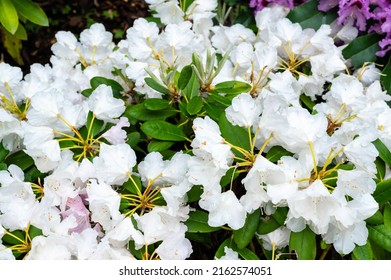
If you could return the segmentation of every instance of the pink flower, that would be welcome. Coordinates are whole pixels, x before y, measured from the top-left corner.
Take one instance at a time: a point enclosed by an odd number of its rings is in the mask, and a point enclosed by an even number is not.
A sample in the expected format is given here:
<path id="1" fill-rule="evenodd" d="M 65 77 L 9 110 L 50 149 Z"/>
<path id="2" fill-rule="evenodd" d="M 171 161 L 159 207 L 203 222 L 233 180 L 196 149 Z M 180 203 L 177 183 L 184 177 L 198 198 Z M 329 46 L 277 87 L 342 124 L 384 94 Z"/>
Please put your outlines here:
<path id="1" fill-rule="evenodd" d="M 70 216 L 74 216 L 76 218 L 77 226 L 71 229 L 69 233 L 75 232 L 79 233 L 88 228 L 91 228 L 90 219 L 90 212 L 85 206 L 81 197 L 79 195 L 74 198 L 69 198 L 67 201 L 66 206 L 66 210 L 61 213 L 64 219 Z"/>

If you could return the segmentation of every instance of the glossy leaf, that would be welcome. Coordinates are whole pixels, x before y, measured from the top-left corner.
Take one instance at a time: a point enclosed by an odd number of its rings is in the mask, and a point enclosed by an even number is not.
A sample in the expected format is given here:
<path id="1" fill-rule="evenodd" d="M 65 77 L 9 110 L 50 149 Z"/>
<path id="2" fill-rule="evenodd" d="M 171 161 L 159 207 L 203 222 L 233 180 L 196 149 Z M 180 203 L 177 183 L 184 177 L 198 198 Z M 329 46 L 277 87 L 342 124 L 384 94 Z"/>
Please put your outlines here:
<path id="1" fill-rule="evenodd" d="M 391 167 L 391 153 L 385 144 L 379 139 L 378 139 L 373 142 L 372 142 L 375 146 L 379 153 L 379 157 L 389 166 Z"/>
<path id="2" fill-rule="evenodd" d="M 193 186 L 192 186 L 190 190 L 187 193 L 187 202 L 189 203 L 199 201 L 200 198 L 203 192 L 203 188 L 201 186 L 197 185 Z"/>
<path id="3" fill-rule="evenodd" d="M 203 101 L 201 97 L 200 96 L 196 96 L 192 98 L 191 99 L 189 103 L 188 103 L 186 108 L 188 113 L 191 115 L 195 115 L 199 113 L 202 109 L 203 105 Z"/>
<path id="4" fill-rule="evenodd" d="M 232 246 L 234 243 L 232 239 L 231 238 L 227 238 L 229 239 L 224 240 L 220 245 L 215 254 L 215 258 L 219 258 L 218 259 L 225 255 L 224 249 L 226 248 L 224 247 L 232 248 Z"/>
<path id="5" fill-rule="evenodd" d="M 208 224 L 208 213 L 207 213 L 203 211 L 197 210 L 195 211 L 190 211 L 189 213 L 189 217 L 185 223 L 184 224 L 188 227 L 187 232 L 197 233 L 203 233 L 212 232 L 216 231 L 220 229 L 219 227 L 213 227 Z"/>
<path id="6" fill-rule="evenodd" d="M 365 62 L 372 62 L 376 60 L 376 53 L 380 48 L 378 43 L 381 38 L 378 34 L 374 33 L 371 33 L 358 37 L 352 41 L 349 45 L 342 50 L 342 53 L 345 59 L 351 59 L 354 67 L 357 68 L 361 67 Z"/>
<path id="7" fill-rule="evenodd" d="M 384 214 L 383 212 L 384 220 L 384 225 L 387 229 L 391 231 L 391 206 L 389 201 L 385 206 L 384 209 Z"/>
<path id="8" fill-rule="evenodd" d="M 316 239 L 316 235 L 308 226 L 307 228 L 300 232 L 292 232 L 290 237 L 289 248 L 290 251 L 294 250 L 297 254 L 299 260 L 315 260 L 317 248 Z"/>
<path id="9" fill-rule="evenodd" d="M 239 249 L 241 248 L 235 248 L 239 255 L 245 260 L 259 260 L 259 258 L 254 252 L 249 249 L 245 248 Z"/>
<path id="10" fill-rule="evenodd" d="M 250 90 L 251 89 L 251 85 L 245 82 L 237 81 L 225 81 L 227 82 L 223 82 L 216 84 L 213 90 L 213 92 L 228 94 L 238 94 L 246 92 Z"/>
<path id="11" fill-rule="evenodd" d="M 49 22 L 47 17 L 45 13 L 39 5 L 35 3 L 30 0 L 22 0 L 24 1 L 17 0 L 13 0 L 13 3 L 18 12 L 19 13 L 24 17 L 30 21 L 38 25 L 43 26 L 48 26 Z"/>
<path id="12" fill-rule="evenodd" d="M 386 250 L 390 252 L 391 252 L 391 231 L 384 225 L 379 225 L 377 226 L 368 226 L 369 236 L 370 239 Z"/>
<path id="13" fill-rule="evenodd" d="M 170 108 L 158 111 L 151 111 L 145 108 L 144 104 L 141 104 L 143 103 L 131 106 L 127 106 L 125 110 L 124 115 L 130 119 L 134 119 L 142 121 L 160 120 L 164 120 L 168 118 L 169 117 L 173 116 L 177 113 L 174 109 Z"/>
<path id="14" fill-rule="evenodd" d="M 323 24 L 329 24 L 333 21 L 338 17 L 337 13 L 333 11 L 329 11 L 325 14 L 317 9 L 318 3 L 319 2 L 315 0 L 311 0 L 298 6 L 292 10 L 290 12 L 287 16 L 292 22 L 299 23 L 302 28 L 312 28 L 316 30 Z"/>
<path id="15" fill-rule="evenodd" d="M 182 90 L 186 88 L 186 87 L 189 83 L 193 74 L 192 69 L 190 65 L 186 65 L 188 66 L 183 67 L 178 80 L 178 88 Z"/>
<path id="16" fill-rule="evenodd" d="M 133 149 L 138 145 L 140 138 L 140 133 L 138 132 L 132 132 L 128 134 L 127 137 L 126 143 Z"/>
<path id="17" fill-rule="evenodd" d="M 147 150 L 148 148 L 148 152 L 162 152 L 169 149 L 175 142 L 170 141 L 166 141 L 152 140 L 148 145 Z"/>
<path id="18" fill-rule="evenodd" d="M 34 164 L 34 162 L 32 158 L 23 151 L 19 151 L 17 152 L 12 154 L 7 157 L 4 161 L 8 166 L 12 164 L 14 164 L 21 168 L 23 171 L 25 170 Z"/>
<path id="19" fill-rule="evenodd" d="M 281 226 L 272 216 L 261 217 L 260 222 L 257 231 L 258 234 L 264 235 L 274 231 L 275 230 Z"/>
<path id="20" fill-rule="evenodd" d="M 368 241 L 365 245 L 361 246 L 356 246 L 352 253 L 352 258 L 355 260 L 373 260 L 374 257 L 373 254 L 371 246 L 369 242 Z"/>
<path id="21" fill-rule="evenodd" d="M 376 185 L 376 189 L 373 195 L 373 196 L 378 203 L 381 204 L 391 201 L 391 178 L 380 182 Z"/>
<path id="22" fill-rule="evenodd" d="M 148 136 L 154 139 L 169 141 L 181 141 L 186 140 L 186 136 L 182 129 L 170 123 L 164 121 L 158 120 L 154 121 L 148 121 L 141 125 L 141 130 Z"/>
<path id="23" fill-rule="evenodd" d="M 28 233 L 31 239 L 35 238 L 35 237 L 43 235 L 43 234 L 42 230 L 32 225 L 30 225 Z"/>
<path id="24" fill-rule="evenodd" d="M 247 215 L 245 223 L 243 227 L 239 229 L 234 231 L 233 236 L 234 240 L 240 250 L 246 247 L 251 241 L 254 236 L 259 224 L 260 220 L 260 216 L 261 212 L 260 209 L 258 209 L 252 213 Z"/>
<path id="25" fill-rule="evenodd" d="M 112 88 L 113 94 L 114 97 L 119 98 L 121 97 L 121 93 L 125 90 L 123 88 L 117 81 L 103 77 L 99 76 L 96 76 L 90 80 L 90 84 L 92 88 L 92 89 L 96 89 L 99 85 L 103 84 L 108 86 Z"/>
<path id="26" fill-rule="evenodd" d="M 0 162 L 2 162 L 6 157 L 9 153 L 9 152 L 3 145 L 1 141 L 0 143 Z"/>
<path id="27" fill-rule="evenodd" d="M 232 144 L 240 147 L 243 148 L 248 151 L 250 150 L 250 141 L 248 133 L 243 127 L 235 126 L 229 122 L 225 115 L 226 114 L 222 114 L 218 123 L 220 128 L 221 133 L 224 139 L 228 141 L 228 142 Z"/>
<path id="28" fill-rule="evenodd" d="M 267 152 L 266 157 L 269 161 L 276 163 L 282 156 L 292 156 L 293 154 L 282 147 L 280 146 L 274 146 Z"/>
<path id="29" fill-rule="evenodd" d="M 158 92 L 165 94 L 169 94 L 170 92 L 167 87 L 166 87 L 162 84 L 161 83 L 156 81 L 152 78 L 147 77 L 146 79 L 145 77 L 145 81 L 147 85 Z"/>
<path id="30" fill-rule="evenodd" d="M 149 98 L 151 99 L 146 99 L 143 103 L 145 108 L 152 111 L 157 111 L 161 110 L 166 109 L 169 107 L 169 101 L 168 101 L 164 99 L 154 98 Z"/>
<path id="31" fill-rule="evenodd" d="M 365 220 L 367 224 L 376 225 L 383 224 L 384 222 L 384 218 L 382 213 L 379 210 L 375 212 L 376 213 L 372 215 L 372 216 Z"/>
<path id="32" fill-rule="evenodd" d="M 186 86 L 183 90 L 182 94 L 190 100 L 192 98 L 199 95 L 200 93 L 200 86 L 199 82 L 194 73 L 192 73 L 192 75 Z"/>
<path id="33" fill-rule="evenodd" d="M 19 19 L 16 8 L 15 9 L 14 3 L 10 0 L 0 0 L 0 22 L 6 30 L 12 34 L 13 34 L 17 31 L 19 23 Z"/>
<path id="34" fill-rule="evenodd" d="M 388 94 L 391 94 L 391 57 L 390 55 L 388 62 L 384 68 L 382 72 L 383 75 L 380 78 L 380 80 L 383 86 L 384 90 L 386 90 Z"/>
<path id="35" fill-rule="evenodd" d="M 20 241 L 24 241 L 24 234 L 23 232 L 19 230 L 16 230 L 11 232 L 11 235 L 7 234 L 4 234 L 2 238 L 3 242 L 12 245 L 21 244 L 22 242 Z"/>

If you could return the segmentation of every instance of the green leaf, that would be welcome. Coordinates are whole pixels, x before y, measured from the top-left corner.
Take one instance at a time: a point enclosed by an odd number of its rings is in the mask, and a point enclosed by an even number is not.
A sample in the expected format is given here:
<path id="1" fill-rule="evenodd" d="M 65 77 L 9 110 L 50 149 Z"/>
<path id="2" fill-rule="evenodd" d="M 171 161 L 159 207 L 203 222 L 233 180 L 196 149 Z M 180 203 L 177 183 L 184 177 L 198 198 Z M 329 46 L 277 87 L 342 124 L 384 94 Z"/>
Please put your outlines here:
<path id="1" fill-rule="evenodd" d="M 147 85 L 158 92 L 165 94 L 169 94 L 170 92 L 167 87 L 166 87 L 162 84 L 161 83 L 154 80 L 153 78 L 148 77 L 144 79 Z"/>
<path id="2" fill-rule="evenodd" d="M 187 232 L 198 233 L 203 233 L 212 232 L 216 231 L 220 229 L 219 227 L 213 227 L 209 226 L 208 221 L 208 213 L 207 213 L 203 211 L 198 210 L 194 211 L 190 211 L 188 220 L 184 223 L 187 227 Z"/>
<path id="3" fill-rule="evenodd" d="M 0 163 L 0 170 L 7 170 L 8 168 L 7 164 L 3 163 Z"/>
<path id="4" fill-rule="evenodd" d="M 341 51 L 345 59 L 351 59 L 354 67 L 357 68 L 361 67 L 365 62 L 372 62 L 376 60 L 376 53 L 380 48 L 378 44 L 381 38 L 381 36 L 373 32 L 356 38 L 346 47 Z"/>
<path id="5" fill-rule="evenodd" d="M 384 218 L 381 212 L 379 210 L 377 211 L 370 217 L 365 220 L 367 224 L 376 225 L 383 224 L 384 222 Z"/>
<path id="6" fill-rule="evenodd" d="M 391 178 L 380 182 L 377 184 L 375 192 L 374 191 L 373 196 L 375 199 L 379 204 L 383 204 L 391 200 Z"/>
<path id="7" fill-rule="evenodd" d="M 166 110 L 155 111 L 151 111 L 145 108 L 144 104 L 140 102 L 140 104 L 129 106 L 125 109 L 124 116 L 128 117 L 130 119 L 128 120 L 134 119 L 142 121 L 163 120 L 167 119 L 169 117 L 173 116 L 178 113 L 177 112 L 177 111 L 171 108 L 165 109 Z"/>
<path id="8" fill-rule="evenodd" d="M 27 37 L 27 33 L 24 27 L 21 23 L 19 23 L 18 28 L 14 35 L 17 39 L 23 40 L 27 40 L 28 36 Z"/>
<path id="9" fill-rule="evenodd" d="M 388 251 L 391 252 L 391 231 L 384 225 L 379 225 L 377 226 L 368 226 L 369 236 L 370 239 L 383 248 Z"/>
<path id="10" fill-rule="evenodd" d="M 189 203 L 199 201 L 200 198 L 203 192 L 203 188 L 202 187 L 198 185 L 195 185 L 191 187 L 191 188 L 187 193 L 187 202 Z"/>
<path id="11" fill-rule="evenodd" d="M 243 227 L 237 230 L 234 230 L 233 235 L 234 240 L 240 250 L 246 247 L 251 241 L 254 236 L 259 224 L 261 211 L 262 210 L 258 209 L 252 213 L 247 215 L 245 223 Z"/>
<path id="12" fill-rule="evenodd" d="M 293 154 L 282 147 L 280 146 L 274 146 L 267 152 L 266 157 L 269 161 L 274 162 L 274 163 L 281 159 L 281 157 L 286 156 L 292 156 Z"/>
<path id="13" fill-rule="evenodd" d="M 147 150 L 148 148 L 148 152 L 161 152 L 169 149 L 175 142 L 170 141 L 166 141 L 152 140 L 148 145 Z"/>
<path id="14" fill-rule="evenodd" d="M 25 170 L 34 164 L 34 160 L 28 155 L 23 151 L 19 151 L 15 153 L 10 155 L 6 158 L 4 162 L 9 166 L 9 165 L 14 164 L 21 168 L 23 171 Z"/>
<path id="15" fill-rule="evenodd" d="M 368 241 L 365 245 L 361 246 L 356 246 L 352 253 L 352 258 L 355 260 L 373 260 L 374 256 L 369 242 Z"/>
<path id="16" fill-rule="evenodd" d="M 287 216 L 289 210 L 288 207 L 279 207 L 272 215 L 275 220 L 282 226 L 286 224 L 285 223 Z"/>
<path id="17" fill-rule="evenodd" d="M 332 11 L 325 13 L 322 12 L 317 9 L 318 1 L 312 0 L 298 6 L 289 12 L 287 16 L 292 22 L 299 23 L 302 28 L 312 28 L 316 30 L 323 24 L 329 24 L 337 18 L 338 16 L 336 12 Z"/>
<path id="18" fill-rule="evenodd" d="M 300 97 L 300 101 L 312 112 L 313 110 L 314 105 L 315 107 L 315 102 L 311 100 L 311 98 L 303 94 Z"/>
<path id="19" fill-rule="evenodd" d="M 9 152 L 3 145 L 1 141 L 0 144 L 0 162 L 4 162 L 2 161 L 6 158 L 9 153 Z"/>
<path id="20" fill-rule="evenodd" d="M 191 115 L 195 115 L 201 111 L 203 106 L 203 101 L 201 97 L 200 96 L 196 96 L 192 98 L 191 99 L 189 103 L 188 103 L 186 108 L 188 113 Z"/>
<path id="21" fill-rule="evenodd" d="M 189 83 L 191 79 L 193 74 L 192 69 L 190 65 L 186 65 L 188 66 L 183 67 L 178 80 L 178 88 L 182 90 L 186 88 L 186 87 Z"/>
<path id="22" fill-rule="evenodd" d="M 91 95 L 94 90 L 93 88 L 90 88 L 83 90 L 81 93 L 83 96 L 88 97 Z"/>
<path id="23" fill-rule="evenodd" d="M 250 150 L 251 146 L 248 132 L 242 127 L 232 125 L 228 120 L 225 115 L 226 114 L 221 114 L 220 118 L 218 123 L 220 128 L 221 133 L 224 139 L 228 141 L 229 143 L 242 148 L 248 151 Z"/>
<path id="24" fill-rule="evenodd" d="M 251 89 L 251 85 L 245 82 L 237 81 L 225 81 L 227 82 L 222 82 L 218 84 L 216 84 L 213 90 L 213 92 L 229 94 L 233 94 L 234 95 L 249 91 Z"/>
<path id="25" fill-rule="evenodd" d="M 375 161 L 375 164 L 377 169 L 377 173 L 376 175 L 377 179 L 382 180 L 385 176 L 386 169 L 385 162 L 379 157 L 377 157 Z"/>
<path id="26" fill-rule="evenodd" d="M 100 120 L 93 116 L 93 112 L 90 111 L 88 114 L 86 124 L 86 128 L 89 134 L 89 138 L 95 138 L 93 137 L 99 134 L 99 133 L 102 129 L 104 125 L 104 121 Z"/>
<path id="27" fill-rule="evenodd" d="M 95 90 L 99 85 L 103 84 L 108 86 L 112 88 L 113 94 L 113 96 L 117 98 L 121 98 L 121 94 L 124 90 L 123 88 L 117 81 L 103 77 L 99 76 L 96 76 L 90 80 L 90 83 L 93 90 Z"/>
<path id="28" fill-rule="evenodd" d="M 14 230 L 16 231 L 9 232 L 13 235 L 5 234 L 2 238 L 3 242 L 11 245 L 22 244 L 21 240 L 24 241 L 25 237 L 23 232 L 19 230 Z"/>
<path id="29" fill-rule="evenodd" d="M 0 0 L 0 22 L 4 27 L 7 31 L 14 35 L 16 31 L 17 31 L 19 23 L 19 19 L 17 11 L 12 1 L 10 0 Z"/>
<path id="30" fill-rule="evenodd" d="M 130 179 L 123 184 L 123 188 L 127 191 L 132 194 L 138 194 L 141 192 L 142 188 L 142 183 L 140 178 L 136 176 L 132 175 L 132 180 Z"/>
<path id="31" fill-rule="evenodd" d="M 22 0 L 24 1 L 17 0 L 13 0 L 13 4 L 14 4 L 17 11 L 24 17 L 30 21 L 38 25 L 43 26 L 48 26 L 49 22 L 47 17 L 45 13 L 39 5 L 29 0 Z"/>
<path id="32" fill-rule="evenodd" d="M 259 260 L 259 258 L 254 252 L 249 249 L 245 248 L 240 249 L 239 247 L 237 250 L 236 250 L 241 257 L 245 260 Z"/>
<path id="33" fill-rule="evenodd" d="M 186 86 L 183 90 L 182 94 L 189 99 L 199 95 L 200 91 L 200 86 L 199 82 L 196 77 L 196 76 L 192 71 L 192 75 Z"/>
<path id="34" fill-rule="evenodd" d="M 220 244 L 220 245 L 215 254 L 215 258 L 219 258 L 218 259 L 225 255 L 224 249 L 225 247 L 232 248 L 232 245 L 234 245 L 233 239 L 229 238 L 225 240 Z"/>
<path id="35" fill-rule="evenodd" d="M 143 103 L 146 109 L 147 109 L 151 111 L 157 111 L 161 110 L 166 109 L 169 107 L 169 103 L 168 101 L 164 99 L 154 98 L 149 98 L 151 99 L 146 99 Z"/>
<path id="36" fill-rule="evenodd" d="M 25 174 L 24 181 L 27 182 L 35 182 L 39 179 L 37 178 L 42 178 L 46 177 L 46 175 L 38 170 L 38 168 L 34 165 L 28 168 L 28 169 L 24 171 L 24 176 Z"/>
<path id="37" fill-rule="evenodd" d="M 384 215 L 383 213 L 384 219 L 384 226 L 391 231 L 391 206 L 389 201 L 385 206 L 384 209 Z"/>
<path id="38" fill-rule="evenodd" d="M 206 103 L 205 106 L 205 110 L 208 116 L 212 118 L 215 121 L 219 121 L 220 117 L 221 116 L 222 116 L 226 108 L 226 107 L 220 105 L 215 103 Z"/>
<path id="39" fill-rule="evenodd" d="M 391 167 L 391 153 L 385 144 L 379 139 L 378 139 L 373 142 L 372 142 L 375 146 L 379 153 L 379 157 L 389 166 Z"/>
<path id="40" fill-rule="evenodd" d="M 303 231 L 299 232 L 292 232 L 290 236 L 289 249 L 290 251 L 295 250 L 298 256 L 299 261 L 300 260 L 315 260 L 317 248 L 316 239 L 316 234 L 307 226 Z"/>
<path id="41" fill-rule="evenodd" d="M 127 137 L 126 143 L 133 149 L 138 145 L 140 138 L 140 133 L 138 132 L 132 132 L 128 134 Z"/>
<path id="42" fill-rule="evenodd" d="M 19 65 L 23 65 L 23 60 L 21 54 L 22 47 L 22 43 L 20 39 L 15 35 L 13 35 L 6 30 L 1 26 L 0 27 L 0 36 L 2 40 L 3 45 L 9 54 Z"/>
<path id="43" fill-rule="evenodd" d="M 157 120 L 155 121 L 148 121 L 141 125 L 141 130 L 148 136 L 155 139 L 169 141 L 182 141 L 186 140 L 186 136 L 182 129 L 170 123 L 163 121 Z"/>
<path id="44" fill-rule="evenodd" d="M 380 80 L 383 86 L 384 90 L 386 90 L 388 94 L 391 94 L 391 55 L 388 61 L 388 62 L 384 68 L 381 75 Z"/>
<path id="45" fill-rule="evenodd" d="M 32 225 L 30 225 L 28 233 L 31 239 L 35 238 L 35 237 L 43 235 L 43 234 L 42 230 Z"/>
<path id="46" fill-rule="evenodd" d="M 226 108 L 230 106 L 232 102 L 232 97 L 234 96 L 223 96 L 219 94 L 212 94 L 207 97 L 206 101 L 209 102 L 211 101 L 222 105 Z"/>
<path id="47" fill-rule="evenodd" d="M 272 217 L 274 216 L 265 216 L 260 219 L 260 222 L 257 231 L 258 234 L 264 235 L 274 231 L 275 230 L 282 226 Z"/>

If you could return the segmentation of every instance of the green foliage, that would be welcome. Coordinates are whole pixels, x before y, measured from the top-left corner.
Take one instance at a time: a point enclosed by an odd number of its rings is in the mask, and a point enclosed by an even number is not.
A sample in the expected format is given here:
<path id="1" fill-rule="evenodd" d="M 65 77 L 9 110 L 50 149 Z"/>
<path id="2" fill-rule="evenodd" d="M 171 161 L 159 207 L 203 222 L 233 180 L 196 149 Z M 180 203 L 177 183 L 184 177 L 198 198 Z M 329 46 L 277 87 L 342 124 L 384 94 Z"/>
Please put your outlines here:
<path id="1" fill-rule="evenodd" d="M 376 52 L 381 48 L 378 46 L 381 36 L 375 33 L 368 33 L 370 34 L 363 35 L 353 40 L 347 47 L 343 49 L 342 53 L 345 59 L 351 59 L 354 67 L 358 68 L 362 66 L 365 62 L 372 62 L 376 60 Z"/>
<path id="2" fill-rule="evenodd" d="M 309 28 L 318 29 L 323 24 L 329 24 L 337 18 L 337 13 L 335 12 L 323 13 L 317 9 L 318 4 L 318 0 L 311 0 L 297 7 L 290 11 L 287 17 L 289 19 L 293 22 L 297 22 L 304 28 Z"/>
<path id="3" fill-rule="evenodd" d="M 314 260 L 316 256 L 317 248 L 316 239 L 316 235 L 312 230 L 307 227 L 307 228 L 300 232 L 292 232 L 291 235 L 290 239 L 289 246 L 290 251 L 294 250 L 297 254 L 299 260 Z"/>
<path id="4" fill-rule="evenodd" d="M 205 211 L 195 210 L 197 211 L 192 211 L 189 213 L 189 217 L 185 224 L 188 228 L 187 232 L 196 233 L 204 233 L 213 232 L 219 230 L 219 228 L 217 227 L 213 227 L 209 226 L 208 221 L 208 213 L 204 212 Z"/>
<path id="5" fill-rule="evenodd" d="M 260 217 L 261 213 L 260 209 L 257 209 L 257 210 L 250 214 L 248 214 L 245 223 L 243 227 L 239 229 L 234 231 L 233 236 L 233 238 L 235 242 L 239 249 L 243 249 L 244 248 L 250 243 L 253 238 L 258 227 L 258 225 L 260 221 Z"/>
<path id="6" fill-rule="evenodd" d="M 41 26 L 49 26 L 49 21 L 45 13 L 39 5 L 30 0 L 0 0 L 0 24 L 1 22 L 0 34 L 3 45 L 12 58 L 19 64 L 24 64 L 20 53 L 22 48 L 21 40 L 27 40 L 27 34 L 23 26 L 24 23 L 28 22 Z"/>

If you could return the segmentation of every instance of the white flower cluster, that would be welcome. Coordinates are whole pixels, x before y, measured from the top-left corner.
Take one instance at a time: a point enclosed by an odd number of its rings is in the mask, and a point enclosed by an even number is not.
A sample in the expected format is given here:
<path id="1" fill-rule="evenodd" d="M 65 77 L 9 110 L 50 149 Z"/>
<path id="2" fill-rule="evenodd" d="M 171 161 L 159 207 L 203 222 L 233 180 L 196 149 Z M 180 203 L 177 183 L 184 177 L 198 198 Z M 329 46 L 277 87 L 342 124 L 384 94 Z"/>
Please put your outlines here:
<path id="1" fill-rule="evenodd" d="M 187 259 L 192 252 L 191 242 L 185 237 L 187 228 L 184 224 L 192 210 L 187 202 L 187 192 L 195 185 L 201 185 L 203 189 L 198 205 L 209 213 L 208 224 L 215 227 L 227 225 L 234 230 L 242 228 L 247 215 L 260 208 L 270 215 L 279 207 L 289 207 L 285 226 L 267 236 L 260 236 L 266 249 L 286 247 L 290 231 L 299 232 L 308 227 L 343 254 L 349 254 L 357 245 L 365 245 L 368 235 L 365 220 L 376 212 L 378 205 L 372 196 L 375 189 L 377 151 L 372 142 L 378 138 L 391 149 L 391 135 L 389 97 L 381 88 L 377 69 L 369 64 L 352 75 L 346 74 L 346 62 L 330 36 L 331 28 L 325 24 L 317 31 L 302 28 L 285 18 L 285 11 L 279 8 L 266 8 L 256 15 L 258 34 L 239 24 L 228 27 L 212 25 L 218 1 L 194 1 L 184 12 L 177 1 L 147 1 L 165 26 L 161 31 L 155 23 L 139 18 L 127 32 L 127 38 L 116 45 L 112 42 L 112 35 L 99 23 L 80 33 L 79 41 L 70 31 L 57 33 L 50 65 L 32 64 L 30 74 L 23 77 L 20 69 L 0 62 L 0 138 L 4 147 L 12 154 L 22 150 L 32 158 L 38 170 L 43 173 L 40 184 L 25 182 L 23 171 L 15 164 L 0 172 L 0 238 L 18 230 L 27 233 L 32 226 L 42 230 L 42 234 L 23 243 L 27 259 L 135 259 L 128 249 L 130 242 L 136 249 L 145 248 L 144 259 Z M 205 60 L 209 49 L 218 54 L 231 53 L 212 85 L 233 79 L 251 84 L 250 90 L 236 96 L 225 112 L 229 122 L 248 130 L 250 145 L 248 151 L 231 143 L 222 136 L 218 123 L 208 116 L 193 119 L 194 137 L 191 146 L 193 155 L 178 152 L 169 160 L 164 160 L 161 154 L 152 152 L 140 161 L 127 143 L 125 129 L 131 125 L 124 115 L 127 102 L 135 102 L 130 95 L 127 100 L 115 97 L 112 88 L 106 85 L 98 85 L 87 98 L 80 92 L 90 88 L 90 80 L 98 75 L 118 81 L 126 90 L 130 88 L 148 98 L 161 98 L 163 94 L 146 85 L 145 78 L 155 75 L 170 89 L 173 77 L 167 77 L 168 69 L 180 70 L 191 63 L 193 52 Z M 247 170 L 242 180 L 243 192 L 240 196 L 231 189 L 223 190 L 219 182 L 229 169 Z M 264 156 L 275 145 L 291 153 L 273 163 Z M 0 259 L 14 259 L 11 249 L 0 243 Z M 117 190 L 130 183 L 136 190 L 128 195 Z M 315 104 L 312 114 L 303 105 L 302 96 Z M 126 76 L 127 83 L 112 73 L 114 69 L 121 70 Z M 121 211 L 123 203 L 134 208 L 128 212 Z M 155 252 L 148 252 L 148 246 L 157 244 Z M 96 137 L 95 126 L 105 132 Z M 309 65 L 307 73 L 302 73 L 303 65 Z M 238 162 L 237 152 L 243 155 Z M 164 200 L 164 205 L 159 205 L 158 200 Z M 234 253 L 228 247 L 225 253 Z"/>

